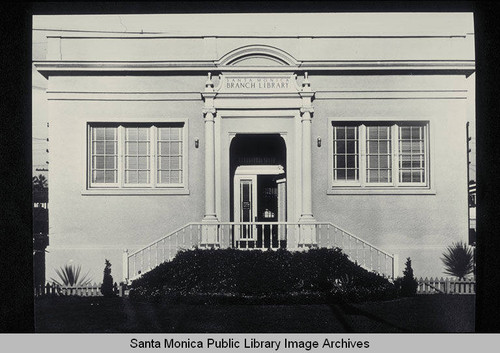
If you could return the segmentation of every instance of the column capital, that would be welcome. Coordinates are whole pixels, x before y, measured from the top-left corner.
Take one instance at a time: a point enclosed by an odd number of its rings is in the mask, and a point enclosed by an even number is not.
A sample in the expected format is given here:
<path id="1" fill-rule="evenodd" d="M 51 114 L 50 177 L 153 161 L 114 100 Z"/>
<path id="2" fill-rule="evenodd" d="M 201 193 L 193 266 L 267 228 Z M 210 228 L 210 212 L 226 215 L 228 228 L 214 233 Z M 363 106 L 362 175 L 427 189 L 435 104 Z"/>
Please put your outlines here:
<path id="1" fill-rule="evenodd" d="M 303 106 L 305 107 L 301 107 L 300 110 L 301 115 L 304 115 L 304 113 L 310 113 L 312 115 L 314 112 L 314 108 L 311 106 Z"/>
<path id="2" fill-rule="evenodd" d="M 210 114 L 215 115 L 216 111 L 217 110 L 213 107 L 204 107 L 202 110 L 202 112 L 206 119 L 206 115 L 210 113 Z"/>

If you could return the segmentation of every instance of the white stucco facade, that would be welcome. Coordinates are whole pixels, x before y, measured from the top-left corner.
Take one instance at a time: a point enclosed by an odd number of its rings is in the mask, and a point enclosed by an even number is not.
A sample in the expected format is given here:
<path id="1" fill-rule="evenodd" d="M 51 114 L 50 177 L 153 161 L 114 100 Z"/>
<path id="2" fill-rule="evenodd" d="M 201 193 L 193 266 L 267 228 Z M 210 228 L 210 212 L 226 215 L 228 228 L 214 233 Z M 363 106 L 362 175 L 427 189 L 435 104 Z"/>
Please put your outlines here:
<path id="1" fill-rule="evenodd" d="M 99 281 L 105 258 L 112 262 L 115 279 L 120 279 L 123 249 L 136 250 L 191 222 L 234 222 L 234 169 L 240 162 L 234 141 L 241 135 L 251 136 L 245 148 L 265 141 L 254 136 L 270 136 L 270 143 L 283 144 L 284 158 L 276 157 L 286 174 L 286 198 L 281 199 L 286 208 L 286 223 L 329 222 L 390 253 L 398 254 L 400 272 L 407 257 L 411 257 L 416 276 L 442 276 L 441 253 L 453 242 L 467 239 L 467 179 L 466 122 L 471 120 L 471 75 L 475 70 L 472 14 L 318 14 L 318 27 L 314 27 L 314 15 L 308 14 L 305 26 L 294 26 L 292 22 L 301 15 L 280 15 L 276 31 L 254 31 L 236 25 L 230 15 L 212 17 L 219 25 L 171 34 L 142 34 L 49 36 L 47 58 L 34 64 L 48 80 L 50 159 L 50 244 L 47 259 L 47 279 L 54 275 L 52 271 L 70 259 L 93 271 Z M 159 185 L 159 140 L 149 140 L 148 185 L 127 185 L 124 149 L 116 152 L 116 184 L 97 184 L 94 174 L 94 129 L 112 127 L 118 148 L 129 145 L 123 129 L 131 126 L 148 128 L 152 136 L 159 136 L 161 127 L 181 126 L 181 183 Z M 419 182 L 403 182 L 403 128 L 409 126 L 419 131 L 419 149 L 408 153 L 421 157 Z M 354 176 L 340 180 L 337 127 L 355 127 L 356 152 L 352 152 Z M 382 152 L 378 152 L 377 182 L 368 182 L 371 171 L 368 133 L 374 129 L 390 131 L 390 138 L 377 137 L 378 147 L 387 142 L 389 166 L 383 166 Z M 256 156 L 244 157 L 261 161 L 275 158 L 272 151 Z M 269 28 L 272 19 L 264 15 L 261 28 Z M 381 175 L 391 174 L 381 183 Z M 323 25 L 328 17 L 331 27 Z"/>

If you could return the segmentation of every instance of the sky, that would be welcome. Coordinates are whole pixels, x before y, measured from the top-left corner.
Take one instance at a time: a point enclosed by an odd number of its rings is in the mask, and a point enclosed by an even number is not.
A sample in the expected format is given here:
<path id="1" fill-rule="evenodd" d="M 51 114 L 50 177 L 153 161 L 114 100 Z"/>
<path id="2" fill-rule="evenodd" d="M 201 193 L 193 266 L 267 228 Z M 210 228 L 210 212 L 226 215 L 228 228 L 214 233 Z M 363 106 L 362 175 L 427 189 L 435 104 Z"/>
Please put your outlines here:
<path id="1" fill-rule="evenodd" d="M 303 24 L 307 24 L 307 16 L 316 16 L 308 29 L 312 34 L 327 33 L 342 33 L 344 26 L 341 20 L 333 22 L 320 14 L 296 14 L 297 18 L 275 14 L 237 14 L 235 18 L 228 14 L 220 15 L 221 21 L 213 21 L 207 14 L 172 15 L 167 22 L 162 15 L 104 15 L 100 16 L 70 15 L 44 16 L 34 16 L 32 43 L 33 61 L 45 60 L 47 51 L 47 35 L 79 35 L 83 34 L 100 35 L 112 32 L 117 35 L 124 33 L 153 33 L 176 34 L 184 33 L 193 34 L 201 31 L 227 35 L 227 23 L 237 20 L 243 30 L 250 29 L 255 33 L 293 33 L 298 19 Z M 46 171 L 41 171 L 36 169 L 49 169 L 50 155 L 48 136 L 48 118 L 46 92 L 48 82 L 35 68 L 32 63 L 32 100 L 33 114 L 32 118 L 33 160 L 33 175 L 44 174 L 48 179 L 50 185 L 50 174 Z M 471 155 L 470 178 L 475 180 L 475 121 L 471 118 Z M 368 31 L 372 34 L 377 31 L 381 33 L 377 23 L 374 21 L 370 23 L 364 22 L 364 26 L 360 26 L 360 35 L 364 31 Z M 263 16 L 274 16 L 275 22 L 270 21 L 268 26 L 255 26 L 254 20 Z M 405 22 L 404 26 L 394 22 L 395 31 L 411 32 L 411 25 L 404 18 L 396 20 Z M 438 30 L 440 26 L 446 26 L 446 23 L 436 23 L 428 28 L 429 33 Z M 468 80 L 470 85 L 469 89 L 474 96 L 475 73 Z M 474 107 L 470 107 L 469 116 L 474 117 Z"/>

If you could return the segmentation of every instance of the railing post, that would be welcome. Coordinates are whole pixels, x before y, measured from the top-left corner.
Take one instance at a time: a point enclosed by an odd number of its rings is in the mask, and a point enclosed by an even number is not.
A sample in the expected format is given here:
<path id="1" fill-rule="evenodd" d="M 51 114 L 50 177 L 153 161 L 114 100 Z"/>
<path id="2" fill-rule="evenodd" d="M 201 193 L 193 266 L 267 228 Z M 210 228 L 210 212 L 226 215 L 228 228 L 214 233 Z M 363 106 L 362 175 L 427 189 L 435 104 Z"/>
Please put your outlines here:
<path id="1" fill-rule="evenodd" d="M 124 283 L 128 283 L 129 275 L 129 268 L 128 253 L 128 249 L 125 249 L 122 255 L 123 276 L 123 281 Z"/>
<path id="2" fill-rule="evenodd" d="M 393 254 L 392 265 L 392 276 L 393 280 L 397 278 L 397 276 L 399 273 L 399 259 L 398 254 Z"/>
<path id="3" fill-rule="evenodd" d="M 220 242 L 221 248 L 225 249 L 231 247 L 232 240 L 231 239 L 231 225 L 223 224 L 221 224 L 219 230 Z"/>

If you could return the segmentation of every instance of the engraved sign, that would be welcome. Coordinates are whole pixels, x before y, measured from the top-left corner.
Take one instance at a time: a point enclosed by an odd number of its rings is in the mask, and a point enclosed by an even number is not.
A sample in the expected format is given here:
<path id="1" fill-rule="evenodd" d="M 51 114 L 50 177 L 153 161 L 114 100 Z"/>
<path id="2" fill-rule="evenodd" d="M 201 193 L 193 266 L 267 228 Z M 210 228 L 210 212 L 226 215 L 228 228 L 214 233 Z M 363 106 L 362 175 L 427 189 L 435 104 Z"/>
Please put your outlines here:
<path id="1" fill-rule="evenodd" d="M 249 93 L 268 92 L 289 92 L 298 91 L 295 83 L 294 76 L 285 75 L 267 76 L 252 76 L 243 75 L 239 76 L 223 76 L 219 92 L 245 92 Z"/>

